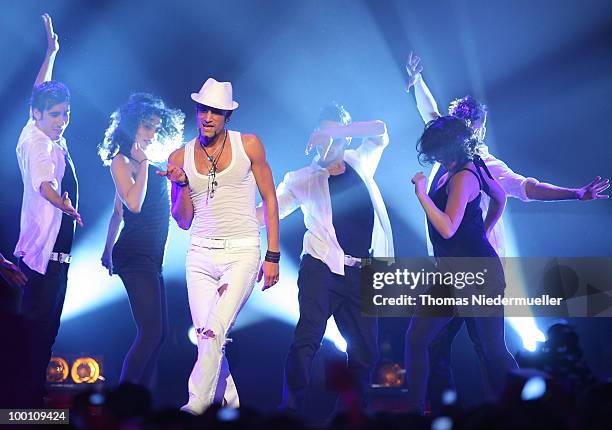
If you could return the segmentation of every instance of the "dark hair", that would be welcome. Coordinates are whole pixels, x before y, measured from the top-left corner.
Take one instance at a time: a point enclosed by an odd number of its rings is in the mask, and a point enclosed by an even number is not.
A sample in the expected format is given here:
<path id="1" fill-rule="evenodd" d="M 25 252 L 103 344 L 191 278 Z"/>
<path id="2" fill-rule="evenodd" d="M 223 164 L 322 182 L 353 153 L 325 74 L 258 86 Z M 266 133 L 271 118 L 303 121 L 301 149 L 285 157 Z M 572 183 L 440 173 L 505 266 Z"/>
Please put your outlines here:
<path id="1" fill-rule="evenodd" d="M 487 107 L 469 95 L 467 95 L 462 98 L 455 99 L 449 104 L 448 114 L 462 119 L 467 122 L 468 126 L 472 127 L 476 122 L 485 120 L 487 113 Z"/>
<path id="2" fill-rule="evenodd" d="M 432 163 L 437 161 L 443 164 L 447 164 L 455 161 L 462 164 L 473 158 L 477 151 L 478 142 L 473 136 L 473 132 L 465 120 L 452 116 L 441 116 L 431 121 L 427 124 L 423 133 L 417 143 L 417 149 L 419 162 L 423 165 Z"/>
<path id="3" fill-rule="evenodd" d="M 56 80 L 50 80 L 33 87 L 30 103 L 31 111 L 38 110 L 42 112 L 58 104 L 66 102 L 70 103 L 70 93 L 66 85 Z"/>
<path id="4" fill-rule="evenodd" d="M 344 125 L 350 124 L 352 120 L 349 112 L 341 105 L 334 101 L 327 105 L 322 108 L 319 117 L 319 122 L 327 120 L 327 121 L 331 121 L 338 122 Z"/>
<path id="5" fill-rule="evenodd" d="M 157 140 L 163 144 L 180 141 L 182 137 L 185 116 L 181 110 L 168 108 L 160 98 L 147 93 L 134 93 L 129 98 L 127 102 L 111 114 L 110 124 L 106 131 L 104 140 L 98 147 L 98 152 L 105 165 L 109 165 L 111 161 L 119 152 L 129 157 L 136 133 L 142 122 L 154 116 L 158 116 L 161 120 L 160 128 L 157 135 Z"/>

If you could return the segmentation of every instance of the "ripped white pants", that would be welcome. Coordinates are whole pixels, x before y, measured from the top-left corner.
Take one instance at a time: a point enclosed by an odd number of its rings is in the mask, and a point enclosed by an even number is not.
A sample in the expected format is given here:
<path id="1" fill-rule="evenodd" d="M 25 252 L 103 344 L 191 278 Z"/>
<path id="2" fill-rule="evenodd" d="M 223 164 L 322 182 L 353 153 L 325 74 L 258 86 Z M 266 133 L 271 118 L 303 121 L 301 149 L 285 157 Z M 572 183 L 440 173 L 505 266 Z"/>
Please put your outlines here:
<path id="1" fill-rule="evenodd" d="M 208 239 L 192 237 L 186 260 L 186 275 L 189 304 L 193 322 L 197 335 L 198 357 L 188 381 L 189 402 L 180 409 L 193 414 L 201 414 L 210 404 L 226 402 L 228 407 L 239 407 L 239 398 L 225 355 L 225 346 L 228 334 L 239 312 L 251 294 L 259 268 L 260 258 L 260 250 L 259 237 L 236 239 Z"/>

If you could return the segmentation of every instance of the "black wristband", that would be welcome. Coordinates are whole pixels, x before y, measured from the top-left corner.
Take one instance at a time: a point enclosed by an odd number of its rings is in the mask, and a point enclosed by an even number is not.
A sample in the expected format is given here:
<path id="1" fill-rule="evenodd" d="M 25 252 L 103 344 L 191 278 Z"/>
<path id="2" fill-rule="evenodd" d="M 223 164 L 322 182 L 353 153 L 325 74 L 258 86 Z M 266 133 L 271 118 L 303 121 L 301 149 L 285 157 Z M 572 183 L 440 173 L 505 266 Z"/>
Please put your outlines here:
<path id="1" fill-rule="evenodd" d="M 265 258 L 264 260 L 268 262 L 277 263 L 279 263 L 281 254 L 280 255 L 280 252 L 269 251 L 269 249 L 266 253 Z"/>
<path id="2" fill-rule="evenodd" d="M 182 187 L 188 186 L 189 184 L 189 180 L 187 176 L 185 174 L 185 181 L 183 182 L 174 182 L 177 186 Z"/>

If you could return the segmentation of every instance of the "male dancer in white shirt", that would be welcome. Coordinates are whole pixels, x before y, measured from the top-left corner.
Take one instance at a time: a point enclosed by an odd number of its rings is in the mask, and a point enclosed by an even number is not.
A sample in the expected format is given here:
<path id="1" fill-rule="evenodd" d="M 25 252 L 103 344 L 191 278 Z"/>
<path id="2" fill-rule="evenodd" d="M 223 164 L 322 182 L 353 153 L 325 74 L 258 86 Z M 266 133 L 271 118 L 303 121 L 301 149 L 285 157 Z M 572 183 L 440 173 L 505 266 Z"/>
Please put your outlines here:
<path id="1" fill-rule="evenodd" d="M 74 169 L 63 134 L 70 120 L 70 92 L 63 83 L 52 80 L 54 61 L 59 48 L 58 37 L 54 32 L 50 16 L 46 14 L 42 16 L 46 28 L 48 43 L 47 52 L 35 82 L 31 100 L 30 118 L 20 135 L 16 150 L 20 169 L 24 185 L 19 238 L 14 254 L 20 259 L 20 267 L 28 280 L 23 291 L 21 311 L 26 320 L 26 339 L 31 361 L 31 381 L 24 381 L 24 390 L 28 392 L 27 407 L 43 408 L 44 385 L 46 378 L 46 368 L 51 355 L 51 348 L 58 333 L 67 284 L 67 279 L 75 222 L 82 226 L 81 216 L 77 211 L 78 188 Z"/>
<path id="2" fill-rule="evenodd" d="M 323 109 L 318 128 L 311 137 L 307 150 L 317 149 L 317 155 L 309 166 L 286 174 L 277 191 L 280 217 L 284 218 L 298 208 L 302 209 L 307 230 L 304 237 L 304 245 L 298 279 L 300 315 L 286 362 L 282 408 L 303 415 L 306 391 L 309 384 L 312 359 L 320 346 L 329 317 L 333 315 L 340 332 L 347 341 L 348 368 L 358 383 L 360 402 L 365 403 L 365 392 L 370 380 L 370 373 L 378 358 L 377 331 L 377 318 L 366 318 L 361 315 L 361 269 L 364 257 L 393 257 L 393 242 L 391 228 L 385 205 L 374 177 L 381 155 L 389 141 L 385 124 L 380 121 L 352 122 L 349 114 L 343 107 L 336 104 Z M 354 149 L 346 149 L 352 138 L 362 138 L 361 144 Z"/>

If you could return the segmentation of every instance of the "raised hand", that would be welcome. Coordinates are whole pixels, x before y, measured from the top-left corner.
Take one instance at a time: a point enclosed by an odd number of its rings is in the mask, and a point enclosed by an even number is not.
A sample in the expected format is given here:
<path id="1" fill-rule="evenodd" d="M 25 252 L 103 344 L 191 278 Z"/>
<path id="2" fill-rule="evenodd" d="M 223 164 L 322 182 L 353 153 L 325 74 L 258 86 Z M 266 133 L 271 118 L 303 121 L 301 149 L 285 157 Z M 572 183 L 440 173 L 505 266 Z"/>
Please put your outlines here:
<path id="1" fill-rule="evenodd" d="M 423 69 L 422 65 L 420 63 L 420 58 L 411 51 L 408 57 L 406 64 L 406 69 L 408 76 L 408 80 L 406 84 L 406 91 L 409 91 L 410 89 L 415 83 L 417 79 L 421 73 Z"/>
<path id="2" fill-rule="evenodd" d="M 130 154 L 133 159 L 138 162 L 141 163 L 148 159 L 141 144 L 137 141 L 135 141 L 130 151 Z"/>
<path id="3" fill-rule="evenodd" d="M 72 205 L 72 203 L 68 195 L 68 192 L 64 192 L 62 196 L 62 211 L 71 217 L 76 220 L 80 227 L 84 226 L 81 216 Z"/>
<path id="4" fill-rule="evenodd" d="M 166 171 L 156 171 L 156 174 L 167 177 L 171 181 L 175 183 L 181 184 L 185 184 L 188 180 L 187 176 L 182 168 L 169 163 Z"/>
<path id="5" fill-rule="evenodd" d="M 425 195 L 426 193 L 427 183 L 427 179 L 423 172 L 419 172 L 414 175 L 414 176 L 411 181 L 415 186 L 415 194 L 418 195 Z"/>
<path id="6" fill-rule="evenodd" d="M 600 199 L 605 199 L 609 198 L 609 194 L 601 194 L 610 187 L 609 179 L 603 179 L 598 175 L 593 181 L 577 190 L 577 195 L 578 199 L 582 201 L 586 201 Z"/>
<path id="7" fill-rule="evenodd" d="M 45 28 L 47 35 L 47 41 L 48 45 L 47 49 L 47 53 L 50 54 L 56 53 L 59 49 L 58 35 L 54 31 L 53 27 L 52 20 L 49 14 L 45 13 L 41 17 L 44 23 Z"/>

